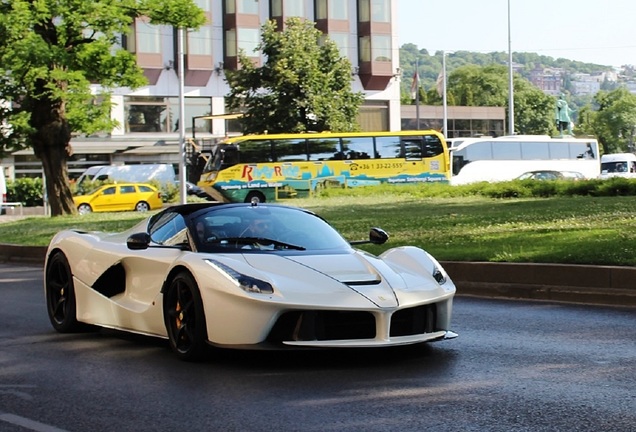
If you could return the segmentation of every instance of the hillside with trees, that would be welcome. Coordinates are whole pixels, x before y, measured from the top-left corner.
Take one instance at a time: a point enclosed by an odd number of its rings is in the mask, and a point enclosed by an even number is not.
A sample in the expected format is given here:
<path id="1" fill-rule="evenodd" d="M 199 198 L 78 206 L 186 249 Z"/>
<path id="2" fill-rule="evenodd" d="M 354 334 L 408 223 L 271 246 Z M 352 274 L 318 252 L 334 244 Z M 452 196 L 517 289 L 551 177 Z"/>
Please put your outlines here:
<path id="1" fill-rule="evenodd" d="M 570 77 L 576 74 L 600 75 L 605 72 L 617 72 L 610 66 L 585 63 L 561 58 L 557 59 L 532 53 L 513 53 L 515 132 L 521 134 L 544 134 L 553 135 L 557 133 L 554 117 L 557 97 L 545 93 L 530 81 L 531 72 L 536 69 L 559 68 L 562 72 L 564 97 L 573 111 L 574 136 L 595 136 L 605 153 L 636 152 L 636 95 L 629 90 L 627 83 L 635 84 L 636 72 L 634 66 L 623 66 L 616 81 L 604 81 L 600 83 L 600 90 L 595 94 L 576 95 L 571 92 Z M 479 53 L 464 51 L 446 53 L 447 101 L 448 105 L 479 106 L 508 106 L 508 54 L 503 52 Z M 417 66 L 420 81 L 419 100 L 421 104 L 442 105 L 442 96 L 437 82 L 442 70 L 442 60 L 443 52 L 439 51 L 431 55 L 426 49 L 419 50 L 415 44 L 404 44 L 400 52 L 400 65 L 402 73 L 402 104 L 415 104 L 411 89 L 414 74 Z"/>
<path id="2" fill-rule="evenodd" d="M 403 92 L 410 92 L 411 81 L 417 64 L 421 86 L 427 91 L 436 86 L 436 81 L 442 69 L 442 50 L 431 54 L 425 49 L 418 49 L 417 45 L 410 43 L 400 46 L 400 66 L 403 79 Z M 531 71 L 537 68 L 561 68 L 570 74 L 579 73 L 595 74 L 614 70 L 610 66 L 587 63 L 561 58 L 554 59 L 553 57 L 540 55 L 535 53 L 513 52 L 512 58 L 516 73 L 529 80 Z M 465 51 L 456 51 L 446 54 L 446 69 L 447 75 L 461 66 L 472 65 L 483 67 L 493 65 L 508 65 L 508 52 L 500 52 L 482 53 Z M 611 90 L 614 88 L 607 88 L 604 90 Z"/>

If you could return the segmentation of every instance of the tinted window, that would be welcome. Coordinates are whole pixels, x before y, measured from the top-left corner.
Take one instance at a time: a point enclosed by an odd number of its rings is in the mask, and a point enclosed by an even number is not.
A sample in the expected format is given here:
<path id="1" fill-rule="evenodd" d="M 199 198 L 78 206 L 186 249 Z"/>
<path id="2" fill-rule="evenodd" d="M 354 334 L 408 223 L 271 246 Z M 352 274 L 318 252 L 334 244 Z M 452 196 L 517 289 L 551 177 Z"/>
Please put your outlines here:
<path id="1" fill-rule="evenodd" d="M 570 155 L 569 146 L 567 142 L 551 142 L 550 145 L 550 155 L 552 159 L 570 159 Z"/>
<path id="2" fill-rule="evenodd" d="M 400 137 L 396 136 L 389 137 L 376 137 L 375 141 L 376 145 L 376 158 L 397 158 L 404 157 L 404 151 L 401 144 Z"/>
<path id="3" fill-rule="evenodd" d="M 109 188 L 105 188 L 102 192 L 103 195 L 112 195 L 116 193 L 116 188 L 114 187 L 107 187 Z"/>
<path id="4" fill-rule="evenodd" d="M 153 192 L 153 188 L 152 190 L 150 187 L 143 185 L 139 185 L 138 187 L 141 193 L 142 192 Z"/>
<path id="5" fill-rule="evenodd" d="M 594 159 L 596 156 L 591 144 L 589 143 L 581 143 L 575 142 L 570 144 L 570 157 L 573 159 L 577 158 L 582 159 L 582 158 L 589 159 Z"/>
<path id="6" fill-rule="evenodd" d="M 419 137 L 406 137 L 401 139 L 401 141 L 405 151 L 405 155 L 407 159 L 422 159 L 422 152 L 423 140 Z"/>
<path id="7" fill-rule="evenodd" d="M 374 153 L 373 148 L 373 137 L 362 137 L 358 138 L 342 138 L 343 146 L 343 152 L 340 159 L 365 159 L 373 157 Z"/>
<path id="8" fill-rule="evenodd" d="M 538 160 L 545 160 L 549 159 L 549 144 L 546 142 L 521 142 L 521 155 L 522 159 L 529 160 L 533 159 Z"/>
<path id="9" fill-rule="evenodd" d="M 491 144 L 490 140 L 485 142 L 480 142 L 470 145 L 461 152 L 465 152 L 465 156 L 466 160 L 470 161 L 479 160 L 492 160 L 493 158 Z"/>
<path id="10" fill-rule="evenodd" d="M 135 186 L 130 185 L 128 186 L 121 186 L 120 189 L 120 193 L 125 194 L 132 193 L 136 193 Z"/>
<path id="11" fill-rule="evenodd" d="M 328 139 L 307 139 L 307 145 L 309 153 L 309 160 L 317 161 L 328 160 L 332 160 L 337 158 L 337 156 L 341 154 L 340 145 L 340 140 L 337 138 L 332 138 Z"/>
<path id="12" fill-rule="evenodd" d="M 521 158 L 520 142 L 492 142 L 492 151 L 493 159 L 498 160 L 517 160 Z"/>
<path id="13" fill-rule="evenodd" d="M 179 214 L 171 212 L 162 213 L 158 218 L 152 220 L 151 225 L 149 228 L 149 233 L 153 242 L 164 245 L 175 245 L 187 242 L 186 227 L 183 217 Z"/>
<path id="14" fill-rule="evenodd" d="M 253 163 L 272 162 L 273 160 L 272 155 L 271 140 L 248 140 L 241 142 L 237 145 L 240 151 L 240 159 L 241 163 Z"/>
<path id="15" fill-rule="evenodd" d="M 284 140 L 280 140 L 275 140 L 274 145 L 275 161 L 307 161 L 307 156 L 306 139 L 292 139 Z"/>

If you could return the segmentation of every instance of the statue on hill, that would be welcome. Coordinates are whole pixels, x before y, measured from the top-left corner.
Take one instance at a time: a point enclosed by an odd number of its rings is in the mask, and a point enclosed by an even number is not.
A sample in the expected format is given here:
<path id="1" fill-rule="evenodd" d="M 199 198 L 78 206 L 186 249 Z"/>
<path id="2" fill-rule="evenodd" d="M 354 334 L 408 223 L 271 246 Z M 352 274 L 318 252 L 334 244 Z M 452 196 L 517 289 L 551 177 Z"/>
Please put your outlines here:
<path id="1" fill-rule="evenodd" d="M 558 98 L 556 105 L 555 113 L 556 125 L 561 135 L 566 131 L 570 135 L 572 135 L 573 124 L 570 116 L 575 112 L 569 108 L 567 101 L 565 101 L 563 93 Z"/>

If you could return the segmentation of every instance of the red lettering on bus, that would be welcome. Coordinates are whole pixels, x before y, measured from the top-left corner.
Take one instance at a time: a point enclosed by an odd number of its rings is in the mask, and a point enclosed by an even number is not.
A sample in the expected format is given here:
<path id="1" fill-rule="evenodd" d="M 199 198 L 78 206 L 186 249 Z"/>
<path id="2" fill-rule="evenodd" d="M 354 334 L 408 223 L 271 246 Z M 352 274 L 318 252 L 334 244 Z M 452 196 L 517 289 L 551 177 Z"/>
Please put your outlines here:
<path id="1" fill-rule="evenodd" d="M 248 181 L 252 181 L 253 178 L 251 174 L 253 169 L 253 167 L 248 165 L 245 165 L 243 169 L 242 179 L 243 178 L 247 177 L 247 179 Z"/>
<path id="2" fill-rule="evenodd" d="M 282 171 L 281 166 L 275 166 L 274 168 L 274 172 L 276 176 L 282 176 Z"/>

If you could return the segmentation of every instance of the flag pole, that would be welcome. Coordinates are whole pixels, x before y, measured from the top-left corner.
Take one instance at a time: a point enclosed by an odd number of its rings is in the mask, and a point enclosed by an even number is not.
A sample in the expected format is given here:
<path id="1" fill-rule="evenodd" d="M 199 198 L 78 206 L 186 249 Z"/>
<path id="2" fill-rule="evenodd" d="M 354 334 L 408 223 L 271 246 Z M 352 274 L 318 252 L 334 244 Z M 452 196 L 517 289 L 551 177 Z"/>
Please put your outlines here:
<path id="1" fill-rule="evenodd" d="M 420 91 L 419 86 L 420 88 L 419 81 L 419 57 L 416 61 L 415 79 L 416 81 L 416 129 L 420 131 L 420 100 L 419 95 Z"/>
<path id="2" fill-rule="evenodd" d="M 448 137 L 447 129 L 448 125 L 447 98 L 447 89 L 446 66 L 446 55 L 445 51 L 442 51 L 443 58 L 442 59 L 442 64 L 443 86 L 443 130 L 444 138 L 447 139 Z"/>

